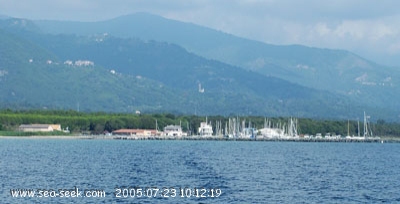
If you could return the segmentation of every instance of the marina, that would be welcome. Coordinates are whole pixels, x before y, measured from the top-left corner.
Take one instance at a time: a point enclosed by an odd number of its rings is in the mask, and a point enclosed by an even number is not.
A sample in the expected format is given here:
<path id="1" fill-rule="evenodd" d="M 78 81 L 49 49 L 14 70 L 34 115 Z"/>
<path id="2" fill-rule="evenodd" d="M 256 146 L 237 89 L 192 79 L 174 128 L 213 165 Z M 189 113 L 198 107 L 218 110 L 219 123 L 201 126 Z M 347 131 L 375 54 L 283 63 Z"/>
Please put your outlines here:
<path id="1" fill-rule="evenodd" d="M 326 133 L 323 137 L 321 133 L 316 133 L 315 135 L 303 134 L 299 134 L 298 121 L 296 118 L 289 118 L 286 124 L 281 123 L 277 124 L 272 124 L 270 120 L 265 119 L 264 126 L 260 129 L 253 127 L 250 121 L 240 120 L 239 117 L 233 118 L 229 118 L 224 127 L 221 121 L 215 121 L 215 128 L 210 121 L 201 122 L 196 135 L 191 135 L 183 132 L 180 125 L 169 125 L 164 128 L 164 131 L 158 131 L 158 127 L 154 130 L 147 130 L 148 134 L 137 134 L 146 131 L 136 130 L 115 130 L 109 137 L 113 139 L 128 140 L 209 140 L 232 141 L 281 141 L 304 142 L 351 142 L 382 143 L 386 141 L 377 136 L 373 136 L 373 134 L 369 127 L 369 116 L 364 113 L 363 136 L 360 135 L 360 126 L 358 122 L 358 136 L 350 136 L 349 127 L 347 127 L 347 136 L 337 135 L 334 133 Z M 171 135 L 171 127 L 173 131 Z"/>
<path id="2" fill-rule="evenodd" d="M 358 121 L 352 121 L 352 126 L 350 129 L 350 120 L 341 123 L 342 130 L 336 127 L 336 130 L 319 128 L 315 128 L 311 131 L 303 126 L 304 122 L 300 119 L 300 124 L 298 119 L 292 117 L 284 119 L 274 119 L 260 118 L 257 122 L 248 118 L 231 117 L 227 118 L 215 118 L 211 121 L 207 117 L 195 123 L 185 122 L 182 128 L 182 121 L 177 122 L 159 123 L 156 118 L 154 128 L 146 129 L 130 128 L 132 129 L 116 129 L 108 131 L 103 131 L 95 133 L 89 131 L 77 132 L 70 134 L 45 134 L 62 128 L 60 124 L 24 124 L 19 127 L 17 134 L 3 134 L 2 138 L 8 138 L 13 137 L 39 139 L 86 139 L 90 140 L 94 139 L 111 140 L 198 140 L 221 141 L 268 141 L 311 142 L 331 142 L 354 143 L 388 143 L 400 141 L 397 137 L 385 136 L 382 137 L 374 135 L 372 130 L 377 130 L 369 121 L 370 117 L 364 111 L 364 116 L 363 125 Z M 59 133 L 69 133 L 69 129 L 67 126 L 66 129 Z"/>
<path id="3" fill-rule="evenodd" d="M 173 137 L 155 136 L 142 137 L 132 136 L 108 136 L 108 139 L 129 140 L 203 140 L 226 141 L 248 141 L 283 142 L 287 141 L 288 142 L 337 142 L 352 143 L 350 142 L 357 143 L 385 143 L 400 142 L 400 141 L 387 139 L 382 139 L 379 137 L 375 137 L 359 139 L 359 138 L 355 139 L 341 138 L 330 139 L 324 138 L 305 138 L 301 137 L 295 138 L 263 138 L 265 137 L 257 138 L 233 138 L 217 136 L 208 136 L 210 137 L 199 136 L 194 136 Z M 87 136 L 81 139 L 107 139 L 107 136 Z"/>

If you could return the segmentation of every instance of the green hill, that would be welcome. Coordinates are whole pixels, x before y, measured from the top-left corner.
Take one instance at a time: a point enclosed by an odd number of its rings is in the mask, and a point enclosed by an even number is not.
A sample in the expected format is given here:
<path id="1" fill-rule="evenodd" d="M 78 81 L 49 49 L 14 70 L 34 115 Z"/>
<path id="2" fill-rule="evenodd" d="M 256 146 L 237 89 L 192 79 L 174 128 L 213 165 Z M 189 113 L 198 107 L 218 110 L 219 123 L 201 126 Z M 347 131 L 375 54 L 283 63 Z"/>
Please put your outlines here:
<path id="1" fill-rule="evenodd" d="M 84 23 L 72 22 L 38 21 L 36 23 L 44 32 L 69 34 L 90 35 L 105 33 L 118 37 L 129 38 L 137 38 L 147 41 L 153 40 L 177 44 L 189 51 L 203 57 L 216 60 L 268 76 L 272 76 L 314 89 L 325 90 L 336 93 L 367 106 L 391 109 L 399 113 L 397 102 L 400 98 L 397 94 L 400 90 L 399 81 L 400 73 L 397 68 L 382 66 L 360 57 L 347 51 L 314 48 L 298 45 L 286 45 L 282 46 L 267 44 L 261 42 L 245 39 L 197 25 L 167 19 L 147 13 L 136 13 L 101 22 L 88 22 Z"/>
<path id="2" fill-rule="evenodd" d="M 44 34 L 29 23 L 24 24 L 20 23 L 18 27 L 9 27 L 7 22 L 2 22 L 0 53 L 7 53 L 0 56 L 1 105 L 5 108 L 19 108 L 77 109 L 85 111 L 132 112 L 138 110 L 142 112 L 165 112 L 206 115 L 243 115 L 288 116 L 328 118 L 348 118 L 358 114 L 367 107 L 361 103 L 331 92 L 309 88 L 274 77 L 198 56 L 175 44 L 153 41 L 146 41 L 135 38 L 122 38 L 106 34 L 99 34 L 83 36 L 64 34 L 60 35 Z M 385 110 L 378 107 L 369 112 L 378 118 L 390 118 Z"/>
<path id="3" fill-rule="evenodd" d="M 79 65 L 79 60 L 74 61 L 74 65 L 66 65 L 55 55 L 33 43 L 12 35 L 0 29 L 0 36 L 2 40 L 0 42 L 0 93 L 1 91 L 0 99 L 2 108 L 19 108 L 23 109 L 30 108 L 69 109 L 79 109 L 83 111 L 103 111 L 126 112 L 144 109 L 148 111 L 154 111 L 160 104 L 169 106 L 168 111 L 179 111 L 179 103 L 175 104 L 168 100 L 160 96 L 156 102 L 147 96 L 149 92 L 154 96 L 160 95 L 165 96 L 176 97 L 180 101 L 184 101 L 172 91 L 153 80 L 114 74 L 98 65 Z M 80 60 L 82 64 L 85 60 Z"/>

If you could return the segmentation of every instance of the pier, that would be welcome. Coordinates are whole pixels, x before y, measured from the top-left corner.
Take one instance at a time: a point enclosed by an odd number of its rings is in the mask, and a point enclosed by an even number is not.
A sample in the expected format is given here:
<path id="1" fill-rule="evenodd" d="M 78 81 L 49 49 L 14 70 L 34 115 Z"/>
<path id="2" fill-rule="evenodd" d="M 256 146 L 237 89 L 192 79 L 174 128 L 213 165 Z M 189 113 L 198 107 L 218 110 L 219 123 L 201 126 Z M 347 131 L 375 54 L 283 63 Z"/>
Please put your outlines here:
<path id="1" fill-rule="evenodd" d="M 122 140 L 194 140 L 217 141 L 249 141 L 272 142 L 330 142 L 353 143 L 377 143 L 400 142 L 396 140 L 388 140 L 382 139 L 378 137 L 374 137 L 361 139 L 335 138 L 335 139 L 328 138 L 330 139 L 324 138 L 265 138 L 261 137 L 257 138 L 232 138 L 220 136 L 199 136 L 194 136 L 173 137 L 159 136 L 148 136 L 144 137 L 130 136 L 107 136 L 111 139 Z M 98 139 L 102 139 L 102 137 Z"/>

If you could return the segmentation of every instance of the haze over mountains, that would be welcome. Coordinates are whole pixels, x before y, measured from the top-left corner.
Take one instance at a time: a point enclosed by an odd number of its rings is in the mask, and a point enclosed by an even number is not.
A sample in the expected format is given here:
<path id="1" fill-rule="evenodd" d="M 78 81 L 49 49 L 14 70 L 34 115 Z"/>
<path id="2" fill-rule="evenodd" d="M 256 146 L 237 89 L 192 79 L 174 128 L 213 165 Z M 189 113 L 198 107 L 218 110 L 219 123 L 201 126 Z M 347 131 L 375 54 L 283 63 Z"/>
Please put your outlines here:
<path id="1" fill-rule="evenodd" d="M 361 116 L 363 110 L 368 111 L 373 117 L 391 120 L 398 120 L 399 71 L 395 68 L 379 65 L 347 51 L 312 48 L 298 45 L 286 46 L 271 45 L 238 37 L 189 23 L 184 23 L 145 13 L 139 13 L 101 22 L 85 22 L 33 21 L 18 19 L 2 19 L 0 25 L 1 36 L 0 51 L 0 85 L 2 106 L 14 108 L 44 108 L 79 109 L 89 111 L 119 111 L 166 112 L 207 115 L 244 115 L 287 116 L 354 119 Z"/>

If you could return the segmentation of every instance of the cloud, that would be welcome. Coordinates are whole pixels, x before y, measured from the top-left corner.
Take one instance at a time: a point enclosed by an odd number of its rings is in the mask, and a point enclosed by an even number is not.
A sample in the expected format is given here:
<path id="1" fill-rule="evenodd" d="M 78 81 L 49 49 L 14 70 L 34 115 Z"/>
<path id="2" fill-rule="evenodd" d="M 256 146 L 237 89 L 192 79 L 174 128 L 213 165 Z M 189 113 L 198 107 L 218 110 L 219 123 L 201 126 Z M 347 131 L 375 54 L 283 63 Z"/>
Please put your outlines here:
<path id="1" fill-rule="evenodd" d="M 400 55 L 399 46 L 399 34 L 400 23 L 399 13 L 400 1 L 394 1 L 388 0 L 377 2 L 373 0 L 343 0 L 327 1 L 311 0 L 305 1 L 271 0 L 267 1 L 250 0 L 214 1 L 218 3 L 209 2 L 206 6 L 197 6 L 185 11 L 174 10 L 164 15 L 170 18 L 203 25 L 240 36 L 275 44 L 301 44 L 316 47 L 339 49 L 346 49 L 364 57 L 385 64 L 395 64 L 400 65 L 398 59 Z"/>
<path id="2" fill-rule="evenodd" d="M 400 55 L 400 16 L 394 16 L 377 19 L 351 20 L 345 20 L 339 23 L 325 22 L 320 22 L 310 26 L 304 25 L 305 30 L 307 27 L 309 31 L 304 31 L 301 35 L 308 36 L 307 40 L 302 41 L 298 41 L 298 43 L 314 46 L 349 50 L 369 59 L 371 59 L 383 64 L 400 65 L 400 62 L 397 60 Z"/>

